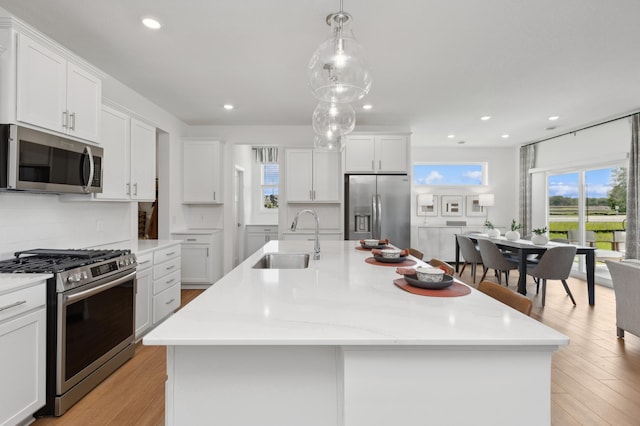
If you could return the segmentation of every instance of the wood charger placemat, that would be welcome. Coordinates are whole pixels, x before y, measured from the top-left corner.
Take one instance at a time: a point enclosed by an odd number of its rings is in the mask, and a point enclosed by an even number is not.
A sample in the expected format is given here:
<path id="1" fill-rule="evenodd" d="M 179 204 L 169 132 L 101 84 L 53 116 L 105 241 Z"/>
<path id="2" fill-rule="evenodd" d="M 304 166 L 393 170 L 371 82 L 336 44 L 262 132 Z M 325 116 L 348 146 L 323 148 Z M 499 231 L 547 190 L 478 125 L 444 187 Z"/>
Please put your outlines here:
<path id="1" fill-rule="evenodd" d="M 413 260 L 409 259 L 405 259 L 404 261 L 397 263 L 389 263 L 381 262 L 377 261 L 374 257 L 370 257 L 365 259 L 365 262 L 373 265 L 384 266 L 390 266 L 394 267 L 405 266 L 411 266 L 416 264 L 417 263 Z"/>
<path id="2" fill-rule="evenodd" d="M 454 297 L 463 296 L 471 293 L 470 287 L 454 281 L 452 285 L 443 289 L 425 289 L 411 286 L 402 278 L 398 278 L 393 281 L 396 286 L 408 292 L 418 295 L 436 297 Z"/>

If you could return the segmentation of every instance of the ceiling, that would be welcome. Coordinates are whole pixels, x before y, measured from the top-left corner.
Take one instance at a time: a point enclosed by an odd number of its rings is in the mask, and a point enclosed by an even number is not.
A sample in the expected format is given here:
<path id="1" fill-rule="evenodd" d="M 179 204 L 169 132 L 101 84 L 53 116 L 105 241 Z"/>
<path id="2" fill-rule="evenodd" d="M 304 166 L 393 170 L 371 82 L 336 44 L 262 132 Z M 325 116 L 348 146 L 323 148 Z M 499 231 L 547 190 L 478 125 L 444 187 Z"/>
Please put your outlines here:
<path id="1" fill-rule="evenodd" d="M 433 146 L 454 145 L 463 140 L 467 146 L 512 146 L 554 136 L 640 110 L 640 49 L 639 0 L 482 0 L 344 0 L 344 10 L 352 14 L 354 34 L 366 50 L 374 82 L 370 93 L 355 105 L 358 125 L 384 125 L 410 127 L 414 133 L 412 144 Z M 0 0 L 0 5 L 190 125 L 309 125 L 316 103 L 307 86 L 306 67 L 313 51 L 328 35 L 325 16 L 340 9 L 339 0 Z M 156 32 L 140 25 L 142 15 L 156 16 L 164 26 Z M 221 107 L 230 102 L 237 107 L 229 112 Z M 371 102 L 373 109 L 364 112 L 360 107 Z M 491 115 L 490 121 L 480 121 L 482 115 Z M 561 117 L 554 122 L 547 119 L 553 115 Z"/>

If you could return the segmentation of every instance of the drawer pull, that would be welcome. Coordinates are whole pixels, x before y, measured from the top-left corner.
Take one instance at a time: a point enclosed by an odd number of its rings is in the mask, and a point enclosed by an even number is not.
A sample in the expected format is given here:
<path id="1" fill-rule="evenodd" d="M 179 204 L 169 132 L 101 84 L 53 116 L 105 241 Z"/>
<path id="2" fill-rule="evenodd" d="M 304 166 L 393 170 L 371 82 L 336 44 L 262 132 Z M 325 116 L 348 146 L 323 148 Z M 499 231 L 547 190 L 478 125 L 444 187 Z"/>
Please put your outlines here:
<path id="1" fill-rule="evenodd" d="M 138 265 L 142 265 L 150 262 L 150 260 L 144 260 L 146 261 L 138 262 Z"/>
<path id="2" fill-rule="evenodd" d="M 166 256 L 171 256 L 175 254 L 175 252 L 169 252 L 171 253 L 166 253 Z"/>
<path id="3" fill-rule="evenodd" d="M 170 270 L 176 267 L 174 266 L 176 265 L 172 265 L 168 267 L 166 267 L 166 270 Z"/>
<path id="4" fill-rule="evenodd" d="M 2 311 L 28 303 L 25 301 L 27 300 L 23 300 L 1 307 L 0 306 L 0 311 Z"/>
<path id="5" fill-rule="evenodd" d="M 166 301 L 166 305 L 169 305 L 175 301 L 175 298 L 173 298 L 167 302 Z"/>
<path id="6" fill-rule="evenodd" d="M 166 284 L 169 284 L 175 281 L 175 279 L 171 279 L 167 281 L 166 280 Z"/>
<path id="7" fill-rule="evenodd" d="M 186 241 L 197 241 L 197 239 L 193 238 L 187 238 Z"/>

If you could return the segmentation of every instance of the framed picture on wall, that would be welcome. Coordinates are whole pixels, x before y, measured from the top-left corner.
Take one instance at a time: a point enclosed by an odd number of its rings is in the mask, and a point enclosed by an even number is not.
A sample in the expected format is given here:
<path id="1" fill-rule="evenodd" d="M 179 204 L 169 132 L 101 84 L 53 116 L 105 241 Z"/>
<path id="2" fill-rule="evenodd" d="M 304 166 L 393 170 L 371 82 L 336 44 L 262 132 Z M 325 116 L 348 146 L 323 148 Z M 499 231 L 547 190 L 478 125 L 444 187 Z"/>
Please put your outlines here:
<path id="1" fill-rule="evenodd" d="M 466 216 L 486 216 L 486 211 L 484 207 L 479 204 L 479 195 L 466 195 Z"/>
<path id="2" fill-rule="evenodd" d="M 417 216 L 438 216 L 438 198 L 436 195 L 428 194 L 419 194 L 417 198 Z"/>
<path id="3" fill-rule="evenodd" d="M 442 195 L 441 198 L 442 211 L 441 216 L 463 216 L 463 195 Z"/>

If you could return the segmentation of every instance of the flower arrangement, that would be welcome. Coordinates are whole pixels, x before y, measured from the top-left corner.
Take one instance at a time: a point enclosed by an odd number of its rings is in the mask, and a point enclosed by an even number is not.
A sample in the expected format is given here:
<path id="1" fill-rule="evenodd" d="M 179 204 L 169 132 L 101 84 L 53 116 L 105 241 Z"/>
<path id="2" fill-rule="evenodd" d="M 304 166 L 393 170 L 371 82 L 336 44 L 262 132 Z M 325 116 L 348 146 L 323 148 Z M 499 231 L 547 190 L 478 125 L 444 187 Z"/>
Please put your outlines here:
<path id="1" fill-rule="evenodd" d="M 495 228 L 493 224 L 488 220 L 487 219 L 484 223 L 484 226 L 489 229 L 493 229 Z"/>
<path id="2" fill-rule="evenodd" d="M 522 225 L 517 223 L 515 219 L 513 219 L 511 225 L 511 231 L 517 231 L 521 229 L 522 227 Z"/>
<path id="3" fill-rule="evenodd" d="M 537 228 L 532 230 L 533 233 L 537 235 L 543 235 L 547 232 L 547 228 L 546 226 L 543 228 Z"/>
<path id="4" fill-rule="evenodd" d="M 523 227 L 521 225 L 517 223 L 515 219 L 513 219 L 510 227 L 510 231 L 506 232 L 505 235 L 506 238 L 511 241 L 515 241 L 520 239 L 520 233 L 517 231 Z"/>

